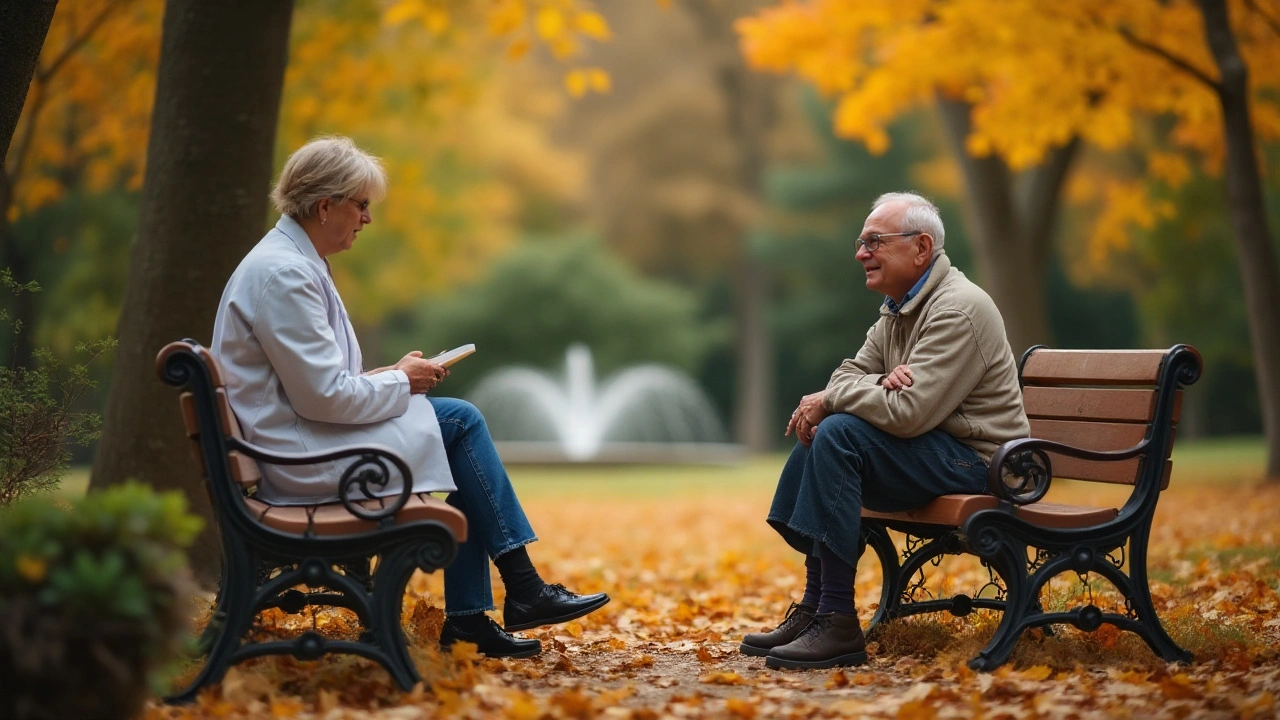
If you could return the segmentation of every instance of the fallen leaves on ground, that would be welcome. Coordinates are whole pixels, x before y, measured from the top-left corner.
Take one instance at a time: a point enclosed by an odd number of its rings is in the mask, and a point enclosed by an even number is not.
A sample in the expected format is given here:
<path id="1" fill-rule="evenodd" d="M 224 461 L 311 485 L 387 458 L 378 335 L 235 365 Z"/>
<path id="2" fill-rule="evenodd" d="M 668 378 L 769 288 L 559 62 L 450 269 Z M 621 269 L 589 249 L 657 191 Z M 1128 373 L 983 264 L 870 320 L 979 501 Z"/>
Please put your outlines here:
<path id="1" fill-rule="evenodd" d="M 528 500 L 525 507 L 543 539 L 530 550 L 544 577 L 580 592 L 608 591 L 614 600 L 603 609 L 578 621 L 525 634 L 542 640 L 543 655 L 525 660 L 484 659 L 463 643 L 444 654 L 435 648 L 443 618 L 440 574 L 414 576 L 405 602 L 404 623 L 413 657 L 425 681 L 410 693 L 398 691 L 378 665 L 352 656 L 330 656 L 312 664 L 272 657 L 242 663 L 189 707 L 147 706 L 148 720 L 222 718 L 517 718 L 526 720 L 596 718 L 790 718 L 867 717 L 902 718 L 1276 717 L 1280 710 L 1280 488 L 1270 486 L 1172 486 L 1162 498 L 1152 536 L 1150 556 L 1152 596 L 1170 634 L 1198 658 L 1192 665 L 1165 664 L 1135 636 L 1108 626 L 1090 635 L 1067 628 L 1026 634 L 1011 662 L 991 673 L 975 673 L 965 665 L 993 632 L 998 616 L 979 610 L 965 618 L 927 617 L 887 624 L 872 636 L 866 666 L 824 671 L 773 671 L 736 651 L 742 635 L 776 625 L 804 582 L 802 561 L 763 522 L 770 490 L 752 486 L 732 495 L 691 492 L 664 498 L 596 495 Z M 339 610 L 299 615 L 265 613 L 257 630 L 261 637 L 289 636 L 313 627 L 329 637 L 355 637 L 359 631 L 353 614 Z M 937 594 L 976 593 L 990 579 L 979 563 L 963 557 L 945 559 L 922 589 Z M 1087 584 L 1074 577 L 1051 582 L 1043 601 L 1065 607 L 1089 599 L 1105 609 L 1120 606 L 1108 583 L 1092 576 Z M 859 568 L 856 591 L 864 622 L 879 599 L 879 571 L 870 559 Z M 1074 487 L 1065 500 L 1087 504 L 1098 497 L 1092 487 Z"/>

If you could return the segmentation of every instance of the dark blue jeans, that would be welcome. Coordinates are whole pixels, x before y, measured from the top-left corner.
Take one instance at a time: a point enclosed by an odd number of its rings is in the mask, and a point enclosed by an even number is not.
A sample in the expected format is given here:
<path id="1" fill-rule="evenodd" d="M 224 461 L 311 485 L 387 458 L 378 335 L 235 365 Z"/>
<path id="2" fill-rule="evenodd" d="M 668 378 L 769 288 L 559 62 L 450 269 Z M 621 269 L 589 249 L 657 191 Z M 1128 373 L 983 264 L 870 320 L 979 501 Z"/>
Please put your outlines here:
<path id="1" fill-rule="evenodd" d="M 469 615 L 494 609 L 489 567 L 489 560 L 532 542 L 536 539 L 494 446 L 482 414 L 472 403 L 452 398 L 428 398 L 437 414 L 448 461 L 457 489 L 447 497 L 447 502 L 462 511 L 468 522 L 468 540 L 461 545 L 453 562 L 444 570 L 446 615 Z"/>
<path id="2" fill-rule="evenodd" d="M 978 453 L 939 429 L 914 438 L 897 438 L 850 414 L 836 413 L 822 420 L 810 448 L 797 443 L 784 467 L 767 520 L 794 549 L 806 555 L 819 555 L 822 545 L 855 568 L 858 562 L 861 508 L 884 512 L 896 512 L 919 507 L 944 494 L 980 494 L 986 491 L 987 465 Z"/>

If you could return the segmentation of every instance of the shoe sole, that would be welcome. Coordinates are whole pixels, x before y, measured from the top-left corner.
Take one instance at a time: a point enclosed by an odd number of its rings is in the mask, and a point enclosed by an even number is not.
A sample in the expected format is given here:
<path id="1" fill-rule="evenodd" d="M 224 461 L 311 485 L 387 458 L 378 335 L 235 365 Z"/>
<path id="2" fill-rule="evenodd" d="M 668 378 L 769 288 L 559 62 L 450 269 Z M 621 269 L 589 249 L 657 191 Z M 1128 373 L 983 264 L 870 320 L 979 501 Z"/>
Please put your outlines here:
<path id="1" fill-rule="evenodd" d="M 772 649 L 750 645 L 744 642 L 739 645 L 739 650 L 742 654 L 753 657 L 766 657 Z"/>
<path id="2" fill-rule="evenodd" d="M 766 657 L 766 666 L 775 669 L 825 669 L 836 667 L 854 666 L 864 664 L 867 660 L 867 652 L 855 652 L 825 660 L 811 661 L 790 660 L 772 655 Z"/>
<path id="3" fill-rule="evenodd" d="M 481 652 L 478 653 L 487 658 L 492 658 L 521 659 L 536 656 L 542 652 L 542 648 L 540 644 L 539 646 L 526 651 L 506 654 L 500 653 L 493 654 Z M 440 645 L 441 652 L 449 653 L 451 646 Z"/>
<path id="4" fill-rule="evenodd" d="M 600 601 L 589 606 L 585 606 L 575 611 L 559 617 L 536 621 L 504 626 L 504 630 L 511 632 L 527 630 L 567 622 L 585 616 L 609 603 L 610 598 L 606 596 Z"/>
<path id="5" fill-rule="evenodd" d="M 482 653 L 481 654 L 488 658 L 524 659 L 538 655 L 542 652 L 542 648 L 538 647 L 531 650 L 517 653 L 507 654 L 493 654 L 493 655 Z"/>

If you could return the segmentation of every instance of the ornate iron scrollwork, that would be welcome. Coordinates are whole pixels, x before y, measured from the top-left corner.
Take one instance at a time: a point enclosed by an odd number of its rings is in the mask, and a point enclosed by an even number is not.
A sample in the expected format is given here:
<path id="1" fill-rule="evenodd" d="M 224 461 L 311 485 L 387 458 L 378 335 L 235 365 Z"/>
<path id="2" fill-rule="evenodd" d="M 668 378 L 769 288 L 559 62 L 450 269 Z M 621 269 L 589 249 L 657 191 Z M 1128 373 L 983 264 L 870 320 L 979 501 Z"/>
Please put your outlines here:
<path id="1" fill-rule="evenodd" d="M 973 596 L 979 599 L 988 588 L 994 589 L 994 593 L 992 599 L 1003 602 L 1006 598 L 1006 588 L 1002 580 L 992 567 L 988 561 L 982 559 L 981 563 L 983 567 L 988 573 L 989 579 Z"/>
<path id="2" fill-rule="evenodd" d="M 376 521 L 389 515 L 383 508 L 371 510 L 361 505 L 352 495 L 358 490 L 361 499 L 376 497 L 377 491 L 385 489 L 390 481 L 390 473 L 385 461 L 376 455 L 370 454 L 362 454 L 357 461 L 353 463 L 343 472 L 339 484 L 339 497 L 345 508 L 352 514 L 365 520 Z"/>
<path id="3" fill-rule="evenodd" d="M 1052 475 L 1051 463 L 1047 453 L 1037 448 L 1014 452 L 1005 457 L 999 469 L 1001 482 L 1006 498 L 1020 505 L 1033 503 L 1041 499 L 1048 491 Z"/>

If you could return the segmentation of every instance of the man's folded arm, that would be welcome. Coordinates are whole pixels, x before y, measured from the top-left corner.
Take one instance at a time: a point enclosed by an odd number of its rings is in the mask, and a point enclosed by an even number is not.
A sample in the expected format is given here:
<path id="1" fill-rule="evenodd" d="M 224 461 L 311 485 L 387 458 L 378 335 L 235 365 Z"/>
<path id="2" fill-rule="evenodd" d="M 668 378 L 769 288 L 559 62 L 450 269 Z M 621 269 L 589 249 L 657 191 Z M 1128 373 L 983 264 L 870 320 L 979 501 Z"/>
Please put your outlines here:
<path id="1" fill-rule="evenodd" d="M 360 424 L 376 422 L 399 416 L 407 410 L 410 395 L 408 378 L 403 371 L 394 370 L 368 375 L 356 375 L 349 372 L 327 317 L 324 295 L 316 280 L 301 269 L 286 267 L 274 274 L 265 287 L 256 311 L 253 330 L 280 379 L 290 403 L 299 415 L 309 420 L 343 424 Z"/>
<path id="2" fill-rule="evenodd" d="M 972 322 L 964 313 L 949 311 L 938 314 L 924 327 L 907 363 L 912 371 L 913 385 L 895 390 L 886 390 L 877 383 L 857 381 L 836 383 L 835 376 L 824 397 L 824 406 L 830 411 L 852 414 L 897 437 L 915 437 L 935 428 L 958 408 L 978 384 L 986 370 L 986 364 L 981 354 Z"/>
<path id="3" fill-rule="evenodd" d="M 877 387 L 881 379 L 888 370 L 885 365 L 878 335 L 884 324 L 877 322 L 868 331 L 866 340 L 854 358 L 846 359 L 833 373 L 827 385 L 828 390 L 834 386 L 849 384 L 864 384 Z"/>

